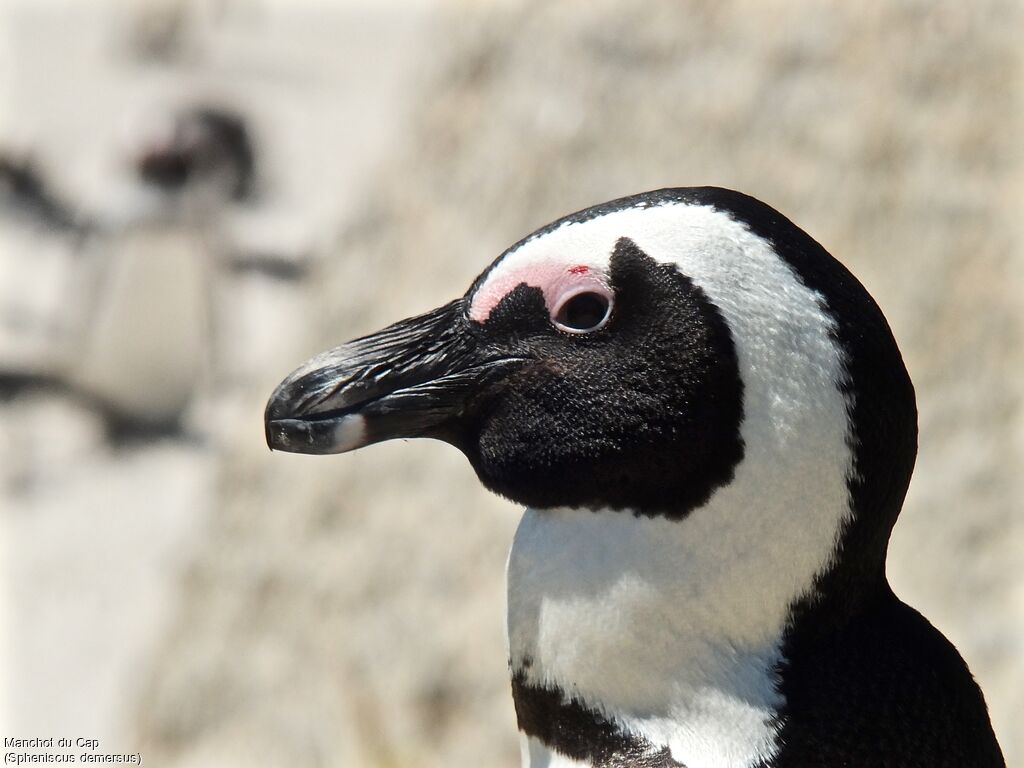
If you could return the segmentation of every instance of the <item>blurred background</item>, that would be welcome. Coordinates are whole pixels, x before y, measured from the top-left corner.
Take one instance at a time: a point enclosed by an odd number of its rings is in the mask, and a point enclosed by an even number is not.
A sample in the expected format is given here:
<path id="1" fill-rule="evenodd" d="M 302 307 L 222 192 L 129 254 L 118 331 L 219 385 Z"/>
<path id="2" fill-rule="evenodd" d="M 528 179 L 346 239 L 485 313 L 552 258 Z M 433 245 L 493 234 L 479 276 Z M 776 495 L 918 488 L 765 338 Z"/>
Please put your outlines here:
<path id="1" fill-rule="evenodd" d="M 562 214 L 607 199 L 662 186 L 716 184 L 742 189 L 781 209 L 854 270 L 886 311 L 918 389 L 922 444 L 915 479 L 893 541 L 889 572 L 896 591 L 955 641 L 983 687 L 1009 766 L 1024 765 L 1024 215 L 1023 4 L 1018 0 L 868 2 L 827 6 L 810 0 L 649 2 L 512 0 L 487 4 L 448 1 L 166 0 L 159 2 L 0 0 L 0 731 L 5 736 L 84 736 L 158 766 L 515 766 L 518 750 L 505 658 L 503 569 L 519 510 L 485 492 L 460 454 L 438 443 L 384 444 L 341 458 L 270 455 L 262 439 L 262 407 L 275 384 L 309 354 L 459 296 L 505 245 Z"/>

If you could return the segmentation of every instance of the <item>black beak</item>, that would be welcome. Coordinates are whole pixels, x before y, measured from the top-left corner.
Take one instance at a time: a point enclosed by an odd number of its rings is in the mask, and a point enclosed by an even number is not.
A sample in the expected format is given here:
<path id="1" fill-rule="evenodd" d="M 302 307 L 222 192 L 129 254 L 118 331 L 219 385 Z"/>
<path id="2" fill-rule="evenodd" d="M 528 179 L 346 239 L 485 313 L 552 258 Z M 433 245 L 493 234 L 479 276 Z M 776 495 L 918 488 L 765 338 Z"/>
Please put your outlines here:
<path id="1" fill-rule="evenodd" d="M 384 440 L 396 438 L 431 437 L 457 442 L 461 419 L 487 389 L 525 359 L 489 350 L 472 334 L 461 298 L 427 314 L 403 321 L 314 357 L 284 380 L 272 394 L 265 411 L 266 438 L 271 449 L 310 454 L 341 453 Z"/>

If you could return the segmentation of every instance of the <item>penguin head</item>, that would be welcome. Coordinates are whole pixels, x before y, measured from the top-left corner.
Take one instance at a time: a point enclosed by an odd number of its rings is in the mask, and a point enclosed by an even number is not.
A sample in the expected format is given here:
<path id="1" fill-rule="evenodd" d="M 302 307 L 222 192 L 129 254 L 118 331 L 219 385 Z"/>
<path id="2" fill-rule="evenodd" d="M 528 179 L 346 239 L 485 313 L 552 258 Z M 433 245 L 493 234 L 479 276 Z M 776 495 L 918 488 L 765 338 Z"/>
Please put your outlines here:
<path id="1" fill-rule="evenodd" d="M 728 482 L 744 451 L 739 429 L 742 411 L 742 385 L 731 335 L 719 311 L 689 277 L 647 255 L 626 232 L 597 249 L 561 247 L 556 234 L 527 243 L 482 276 L 463 300 L 469 328 L 483 343 L 524 359 L 499 385 L 484 391 L 466 430 L 457 435 L 456 444 L 465 451 L 486 487 L 533 508 L 570 507 L 629 509 L 645 514 L 681 514 L 706 500 L 715 487 Z"/>
<path id="2" fill-rule="evenodd" d="M 218 198 L 244 202 L 253 196 L 255 181 L 255 149 L 249 129 L 243 117 L 223 108 L 199 106 L 176 112 L 148 138 L 145 147 L 135 158 L 136 171 L 143 182 L 172 196 L 191 188 L 212 188 Z"/>
<path id="3" fill-rule="evenodd" d="M 768 206 L 739 193 L 717 188 L 666 189 L 609 202 L 556 221 L 509 248 L 455 302 L 321 354 L 294 372 L 275 391 L 266 409 L 267 440 L 271 448 L 304 453 L 340 453 L 392 437 L 434 437 L 451 443 L 465 452 L 485 487 L 538 510 L 564 507 L 618 510 L 640 516 L 686 517 L 718 493 L 740 493 L 750 506 L 774 494 L 781 517 L 788 505 L 831 504 L 848 512 L 859 504 L 884 508 L 873 527 L 887 535 L 906 490 L 917 442 L 913 391 L 888 325 L 864 288 L 812 238 Z"/>

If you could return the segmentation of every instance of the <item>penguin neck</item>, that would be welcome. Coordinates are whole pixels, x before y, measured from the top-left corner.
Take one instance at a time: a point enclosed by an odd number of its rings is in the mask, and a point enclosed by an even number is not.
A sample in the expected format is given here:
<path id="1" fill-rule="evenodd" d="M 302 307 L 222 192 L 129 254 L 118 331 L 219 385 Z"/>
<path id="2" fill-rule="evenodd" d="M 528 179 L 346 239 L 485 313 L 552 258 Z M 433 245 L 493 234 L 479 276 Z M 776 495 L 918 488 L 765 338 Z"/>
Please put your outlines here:
<path id="1" fill-rule="evenodd" d="M 777 685 L 792 608 L 801 599 L 815 600 L 814 579 L 828 570 L 850 513 L 843 472 L 808 473 L 803 482 L 774 489 L 750 462 L 739 465 L 734 483 L 719 490 L 708 503 L 679 520 L 636 515 L 628 511 L 574 509 L 526 510 L 516 534 L 508 562 L 508 623 L 510 658 L 521 728 L 531 737 L 529 698 L 540 692 L 606 720 L 646 749 L 663 749 L 682 765 L 757 765 L 774 754 L 777 718 L 785 702 Z M 543 744 L 533 738 L 530 749 L 560 748 L 560 744 Z"/>

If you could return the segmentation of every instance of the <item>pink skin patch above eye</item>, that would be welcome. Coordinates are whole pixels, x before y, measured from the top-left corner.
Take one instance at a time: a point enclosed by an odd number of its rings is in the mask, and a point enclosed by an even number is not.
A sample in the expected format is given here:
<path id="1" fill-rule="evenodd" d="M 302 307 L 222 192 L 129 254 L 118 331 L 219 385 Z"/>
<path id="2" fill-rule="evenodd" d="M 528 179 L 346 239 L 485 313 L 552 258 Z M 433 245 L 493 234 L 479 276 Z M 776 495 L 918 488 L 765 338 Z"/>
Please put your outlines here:
<path id="1" fill-rule="evenodd" d="M 569 293 L 579 293 L 589 289 L 608 294 L 611 289 L 604 274 L 586 265 L 567 265 L 563 263 L 545 262 L 528 265 L 518 269 L 496 274 L 489 278 L 474 295 L 469 312 L 470 319 L 481 323 L 486 321 L 493 310 L 507 294 L 522 284 L 538 288 L 542 291 L 549 313 L 554 311 L 561 297 Z"/>

